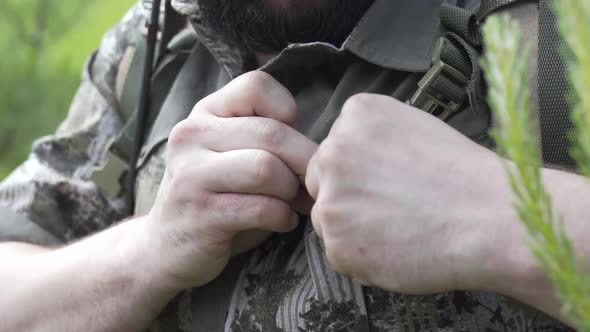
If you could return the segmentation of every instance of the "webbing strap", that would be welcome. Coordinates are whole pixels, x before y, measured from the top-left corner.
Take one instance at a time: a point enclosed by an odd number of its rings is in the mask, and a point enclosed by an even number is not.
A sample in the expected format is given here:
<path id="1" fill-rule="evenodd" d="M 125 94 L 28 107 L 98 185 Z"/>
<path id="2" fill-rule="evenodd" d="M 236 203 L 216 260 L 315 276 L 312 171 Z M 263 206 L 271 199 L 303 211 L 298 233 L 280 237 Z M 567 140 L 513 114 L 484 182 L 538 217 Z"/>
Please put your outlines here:
<path id="1" fill-rule="evenodd" d="M 570 115 L 570 106 L 568 102 L 568 95 L 570 87 L 567 76 L 567 66 L 564 57 L 573 56 L 564 50 L 556 16 L 553 7 L 554 0 L 539 0 L 540 19 L 539 28 L 539 91 L 541 139 L 544 162 L 551 165 L 570 167 L 576 165 L 569 153 L 571 145 L 569 135 L 573 127 Z"/>
<path id="2" fill-rule="evenodd" d="M 481 95 L 481 72 L 479 64 L 480 49 L 482 42 L 479 20 L 475 14 L 460 7 L 443 4 L 441 8 L 441 23 L 446 30 L 445 37 L 453 42 L 449 44 L 446 51 L 451 51 L 454 46 L 455 49 L 447 55 L 447 63 L 452 64 L 456 69 L 461 70 L 466 74 L 468 81 L 466 85 L 461 87 L 462 93 L 462 97 L 467 100 L 472 109 L 476 110 L 483 99 Z M 445 93 L 450 96 L 454 94 L 450 86 L 446 83 Z M 445 50 L 443 50 L 443 59 L 445 55 Z"/>
<path id="3" fill-rule="evenodd" d="M 123 123 L 127 123 L 131 119 L 137 108 L 138 102 L 140 95 L 140 89 L 145 59 L 147 43 L 145 37 L 140 33 L 135 43 L 135 48 L 133 57 L 126 76 L 119 106 L 119 114 Z"/>
<path id="4" fill-rule="evenodd" d="M 171 53 L 164 57 L 153 75 L 153 86 L 150 93 L 151 101 L 147 114 L 146 130 L 149 131 L 178 73 L 181 69 L 188 56 L 188 52 Z M 137 102 L 133 103 L 133 98 L 129 102 L 131 106 L 127 110 L 129 113 L 125 126 L 116 140 L 111 146 L 110 151 L 126 163 L 130 163 L 132 150 L 135 140 L 135 133 L 138 125 Z M 135 96 L 139 97 L 139 91 L 132 90 L 128 93 L 135 93 Z M 124 95 L 122 99 L 130 99 Z M 131 76 L 127 79 L 132 82 Z"/>
<path id="5" fill-rule="evenodd" d="M 477 47 L 481 46 L 482 40 L 479 25 L 479 20 L 475 14 L 463 8 L 446 4 L 442 4 L 441 9 L 441 22 L 446 30 L 456 34 L 466 41 L 472 46 Z"/>
<path id="6" fill-rule="evenodd" d="M 161 56 L 165 55 L 172 39 L 187 26 L 187 18 L 183 16 L 179 13 L 174 10 L 171 4 L 171 0 L 165 1 L 165 6 L 164 13 L 165 11 L 163 26 L 162 31 L 162 35 L 158 54 Z"/>
<path id="7" fill-rule="evenodd" d="M 477 109 L 481 100 L 481 78 L 479 66 L 479 51 L 481 44 L 481 36 L 479 30 L 479 21 L 475 14 L 457 6 L 446 4 L 441 5 L 441 37 L 438 42 L 433 53 L 433 64 L 431 68 L 418 83 L 419 88 L 408 102 L 410 104 L 444 120 L 463 108 L 464 104 L 468 101 L 472 109 Z"/>
<path id="8" fill-rule="evenodd" d="M 134 54 L 126 76 L 121 97 L 119 104 L 119 112 L 122 122 L 126 124 L 123 134 L 123 138 L 118 140 L 113 149 L 116 155 L 126 161 L 130 160 L 132 156 L 131 147 L 135 138 L 134 134 L 137 127 L 137 112 L 140 101 L 141 86 L 145 68 L 147 44 L 147 38 L 142 32 L 138 33 L 134 42 L 135 48 Z M 165 3 L 165 17 L 161 34 L 161 40 L 158 42 L 159 46 L 154 66 L 157 70 L 156 64 L 160 67 L 167 67 L 169 58 L 168 53 L 169 43 L 179 34 L 186 25 L 187 20 L 174 11 L 171 6 L 171 2 L 168 0 Z M 127 140 L 121 144 L 120 140 Z"/>

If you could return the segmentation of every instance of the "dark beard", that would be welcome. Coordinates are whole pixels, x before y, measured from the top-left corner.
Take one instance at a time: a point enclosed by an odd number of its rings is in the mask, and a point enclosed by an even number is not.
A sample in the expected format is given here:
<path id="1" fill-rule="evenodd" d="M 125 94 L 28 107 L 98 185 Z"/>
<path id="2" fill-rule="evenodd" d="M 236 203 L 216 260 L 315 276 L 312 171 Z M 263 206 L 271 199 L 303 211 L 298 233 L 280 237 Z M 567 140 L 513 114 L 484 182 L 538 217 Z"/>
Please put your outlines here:
<path id="1" fill-rule="evenodd" d="M 269 0 L 198 0 L 204 23 L 210 28 L 232 42 L 240 44 L 254 52 L 261 53 L 276 53 L 285 48 L 288 44 L 295 43 L 325 42 L 340 46 L 370 6 L 374 0 L 323 0 L 319 1 L 301 0 L 293 0 L 294 3 L 285 8 L 277 8 L 271 4 Z"/>

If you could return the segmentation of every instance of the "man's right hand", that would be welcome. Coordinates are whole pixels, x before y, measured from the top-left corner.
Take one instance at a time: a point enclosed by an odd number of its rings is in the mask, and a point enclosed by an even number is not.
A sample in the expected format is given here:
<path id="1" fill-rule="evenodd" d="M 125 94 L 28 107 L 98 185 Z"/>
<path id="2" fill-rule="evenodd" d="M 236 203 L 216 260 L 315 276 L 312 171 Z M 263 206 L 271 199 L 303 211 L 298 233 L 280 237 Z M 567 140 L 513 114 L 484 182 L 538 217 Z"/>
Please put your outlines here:
<path id="1" fill-rule="evenodd" d="M 262 72 L 250 72 L 236 79 L 222 89 L 199 102 L 188 118 L 177 125 L 170 134 L 167 150 L 167 168 L 153 208 L 144 221 L 154 265 L 167 284 L 178 289 L 200 286 L 209 282 L 221 273 L 232 254 L 243 252 L 258 245 L 272 232 L 290 232 L 298 225 L 298 216 L 292 206 L 300 191 L 309 160 L 318 148 L 316 144 L 292 128 L 296 115 L 296 106 L 293 96 L 269 75 Z"/>

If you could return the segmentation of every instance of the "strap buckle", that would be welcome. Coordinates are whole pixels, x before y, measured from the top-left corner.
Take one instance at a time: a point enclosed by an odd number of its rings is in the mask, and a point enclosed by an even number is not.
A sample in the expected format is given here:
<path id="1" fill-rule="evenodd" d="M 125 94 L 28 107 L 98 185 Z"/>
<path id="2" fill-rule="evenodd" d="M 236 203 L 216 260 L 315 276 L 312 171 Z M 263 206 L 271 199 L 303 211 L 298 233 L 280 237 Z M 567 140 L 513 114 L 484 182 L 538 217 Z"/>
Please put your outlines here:
<path id="1" fill-rule="evenodd" d="M 446 44 L 451 42 L 446 38 L 442 37 L 438 41 L 433 54 L 433 65 L 431 68 L 418 83 L 418 89 L 408 102 L 412 106 L 416 107 L 437 117 L 444 121 L 448 117 L 459 110 L 463 103 L 457 103 L 446 99 L 444 95 L 439 92 L 433 91 L 432 86 L 439 77 L 443 75 L 462 86 L 467 86 L 469 79 L 465 75 L 442 60 L 441 55 Z"/>

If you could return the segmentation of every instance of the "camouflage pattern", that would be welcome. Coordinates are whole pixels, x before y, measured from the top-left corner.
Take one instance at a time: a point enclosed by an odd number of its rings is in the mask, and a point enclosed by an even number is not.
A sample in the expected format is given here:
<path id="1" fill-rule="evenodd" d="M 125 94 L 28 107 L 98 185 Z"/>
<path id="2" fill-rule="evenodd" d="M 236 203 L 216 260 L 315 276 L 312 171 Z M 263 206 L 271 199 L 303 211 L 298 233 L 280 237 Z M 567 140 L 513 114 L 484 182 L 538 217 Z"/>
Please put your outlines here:
<path id="1" fill-rule="evenodd" d="M 0 206 L 8 207 L 44 228 L 65 243 L 72 241 L 104 229 L 123 217 L 124 206 L 122 199 L 104 196 L 89 179 L 94 168 L 104 163 L 106 152 L 112 139 L 119 133 L 122 124 L 115 110 L 116 102 L 114 91 L 118 65 L 127 47 L 145 21 L 141 6 L 134 6 L 120 23 L 104 36 L 101 46 L 88 60 L 81 78 L 81 84 L 73 100 L 69 113 L 54 135 L 41 138 L 34 143 L 29 158 L 4 181 L 0 185 Z"/>
<path id="2" fill-rule="evenodd" d="M 211 285 L 198 289 L 187 290 L 178 295 L 152 324 L 150 331 L 457 331 L 566 331 L 564 326 L 540 313 L 497 294 L 458 291 L 428 296 L 413 296 L 396 294 L 378 289 L 362 287 L 356 280 L 338 275 L 331 270 L 323 251 L 322 244 L 307 219 L 298 230 L 290 234 L 275 236 L 258 249 L 235 259 L 235 269 L 226 274 L 235 274 L 235 279 L 222 277 Z M 54 135 L 40 139 L 34 144 L 30 157 L 0 185 L 0 204 L 25 217 L 66 243 L 102 230 L 123 218 L 124 202 L 121 198 L 104 195 L 89 179 L 94 169 L 104 164 L 109 145 L 123 126 L 117 113 L 116 83 L 121 60 L 130 44 L 144 26 L 146 14 L 141 5 L 136 5 L 105 37 L 99 49 L 88 61 L 81 85 L 66 119 Z M 243 69 L 244 52 L 222 41 L 200 24 L 198 8 L 194 0 L 173 0 L 173 7 L 190 17 L 202 43 L 206 46 L 231 77 L 239 75 Z M 155 146 L 138 177 L 138 213 L 148 213 L 164 171 L 166 144 L 165 139 Z M 302 54 L 308 54 L 306 61 L 319 54 L 336 54 L 341 58 L 345 52 L 326 45 L 308 45 L 285 52 L 275 63 L 293 65 Z M 312 137 L 319 122 L 326 123 L 321 131 L 326 132 L 334 118 L 327 120 L 319 115 L 312 115 L 314 120 L 301 130 Z M 412 76 L 389 71 L 383 75 L 399 78 L 398 87 L 415 81 Z M 222 317 L 210 325 L 207 317 Z M 4 237 L 0 220 L 0 241 L 9 239 Z M 321 141 L 321 132 L 313 138 Z M 376 0 L 382 4 L 391 0 Z M 227 303 L 220 307 L 213 303 Z M 289 52 L 298 56 L 289 58 Z"/>

